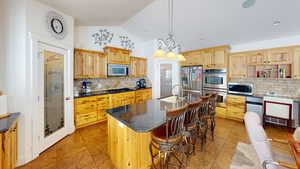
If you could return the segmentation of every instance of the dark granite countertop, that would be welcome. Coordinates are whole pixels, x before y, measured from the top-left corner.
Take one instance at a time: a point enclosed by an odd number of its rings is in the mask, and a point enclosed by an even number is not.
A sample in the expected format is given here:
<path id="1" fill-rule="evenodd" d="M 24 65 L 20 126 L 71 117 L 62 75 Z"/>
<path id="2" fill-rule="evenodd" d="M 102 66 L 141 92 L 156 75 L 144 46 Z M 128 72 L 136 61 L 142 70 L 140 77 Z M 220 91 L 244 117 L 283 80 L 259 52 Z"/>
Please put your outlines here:
<path id="1" fill-rule="evenodd" d="M 13 124 L 18 118 L 20 114 L 21 113 L 11 113 L 10 116 L 0 119 L 0 133 L 4 133 L 4 132 L 8 131 Z"/>
<path id="2" fill-rule="evenodd" d="M 129 88 L 129 90 L 125 91 L 113 92 L 110 90 L 106 90 L 96 91 L 85 93 L 81 93 L 77 96 L 74 96 L 74 98 L 80 98 L 93 96 L 104 95 L 109 94 L 113 94 L 127 92 L 140 90 L 149 89 L 153 87 L 147 87 L 145 88 Z"/>
<path id="3" fill-rule="evenodd" d="M 190 95 L 186 95 L 184 100 L 179 101 L 175 103 L 166 102 L 158 99 L 150 100 L 140 103 L 133 104 L 112 109 L 108 110 L 107 111 L 109 115 L 110 115 L 130 128 L 137 132 L 149 132 L 165 123 L 166 121 L 166 114 L 167 110 L 170 110 L 178 108 L 183 106 L 188 103 L 195 102 L 199 100 L 201 96 L 201 94 L 188 94 Z"/>

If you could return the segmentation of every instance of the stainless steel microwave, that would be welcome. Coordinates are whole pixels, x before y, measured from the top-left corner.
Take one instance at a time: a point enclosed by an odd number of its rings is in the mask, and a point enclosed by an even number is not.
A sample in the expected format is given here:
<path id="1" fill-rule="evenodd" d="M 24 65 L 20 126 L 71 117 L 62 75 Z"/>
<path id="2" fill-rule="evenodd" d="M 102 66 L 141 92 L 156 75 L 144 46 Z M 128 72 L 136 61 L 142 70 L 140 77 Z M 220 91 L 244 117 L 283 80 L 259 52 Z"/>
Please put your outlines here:
<path id="1" fill-rule="evenodd" d="M 128 65 L 118 64 L 108 64 L 108 76 L 128 76 Z"/>

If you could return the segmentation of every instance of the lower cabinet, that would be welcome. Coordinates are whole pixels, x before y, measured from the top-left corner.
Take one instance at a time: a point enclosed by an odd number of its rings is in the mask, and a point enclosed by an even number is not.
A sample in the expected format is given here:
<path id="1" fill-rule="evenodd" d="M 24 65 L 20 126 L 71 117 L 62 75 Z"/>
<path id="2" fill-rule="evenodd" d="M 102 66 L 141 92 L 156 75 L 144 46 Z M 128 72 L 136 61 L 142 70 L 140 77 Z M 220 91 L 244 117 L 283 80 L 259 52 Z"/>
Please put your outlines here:
<path id="1" fill-rule="evenodd" d="M 106 120 L 106 114 L 105 110 L 108 108 L 109 104 L 109 95 L 102 95 L 100 96 L 94 96 L 82 98 L 75 99 L 75 106 L 74 110 L 75 114 L 75 122 L 76 128 L 79 128 L 88 126 Z"/>
<path id="2" fill-rule="evenodd" d="M 76 98 L 75 100 L 74 111 L 75 124 L 76 128 L 80 128 L 95 124 L 107 120 L 107 115 L 106 110 L 109 109 L 118 107 L 126 105 L 133 104 L 137 102 L 141 102 L 143 101 L 152 99 L 152 89 L 143 89 L 145 90 L 140 90 L 128 92 L 114 94 L 110 94 L 97 96 L 93 96 L 81 98 Z"/>
<path id="3" fill-rule="evenodd" d="M 151 100 L 152 98 L 152 89 L 142 89 L 144 90 L 140 90 L 136 91 L 136 97 L 135 99 L 136 103 L 143 102 L 147 100 Z"/>
<path id="4" fill-rule="evenodd" d="M 244 96 L 231 95 L 227 95 L 227 107 L 225 108 L 217 107 L 216 110 L 216 115 L 219 117 L 235 120 L 239 121 L 243 121 L 244 120 L 244 116 L 246 111 L 246 97 Z"/>
<path id="5" fill-rule="evenodd" d="M 18 125 L 17 121 L 16 121 L 9 130 L 4 133 L 2 133 L 0 138 L 0 142 L 2 146 L 0 154 L 0 159 L 1 169 L 14 169 L 16 166 L 18 153 L 17 155 L 18 147 L 17 148 L 18 143 Z"/>

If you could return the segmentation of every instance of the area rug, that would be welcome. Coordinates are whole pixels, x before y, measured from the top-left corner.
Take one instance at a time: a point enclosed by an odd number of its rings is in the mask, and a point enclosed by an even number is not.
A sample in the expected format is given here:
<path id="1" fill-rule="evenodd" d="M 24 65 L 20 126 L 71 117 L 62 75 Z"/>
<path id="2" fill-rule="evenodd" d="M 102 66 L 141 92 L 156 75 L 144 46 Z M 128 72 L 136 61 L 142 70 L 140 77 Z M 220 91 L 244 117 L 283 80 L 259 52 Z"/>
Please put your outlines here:
<path id="1" fill-rule="evenodd" d="M 249 144 L 239 142 L 236 148 L 236 151 L 234 156 L 233 156 L 231 164 L 230 169 L 262 169 L 261 164 L 260 166 L 259 160 L 253 147 Z M 291 157 L 280 153 L 274 152 L 273 157 L 279 161 L 282 161 L 287 162 L 291 164 L 295 164 L 295 163 Z M 285 169 L 282 167 L 278 167 L 278 169 Z"/>

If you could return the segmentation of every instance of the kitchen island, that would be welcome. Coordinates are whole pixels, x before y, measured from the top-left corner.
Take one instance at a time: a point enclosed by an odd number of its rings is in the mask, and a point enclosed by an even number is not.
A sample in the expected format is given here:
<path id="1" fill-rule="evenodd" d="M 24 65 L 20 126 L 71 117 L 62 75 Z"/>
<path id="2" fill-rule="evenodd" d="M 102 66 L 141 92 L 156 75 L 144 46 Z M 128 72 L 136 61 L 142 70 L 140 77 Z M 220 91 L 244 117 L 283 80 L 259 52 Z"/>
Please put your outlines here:
<path id="1" fill-rule="evenodd" d="M 175 102 L 168 102 L 160 100 L 150 100 L 140 103 L 132 104 L 108 110 L 108 152 L 111 160 L 114 165 L 117 169 L 150 169 L 151 163 L 151 158 L 149 148 L 150 143 L 151 139 L 151 131 L 156 128 L 160 126 L 166 122 L 166 114 L 167 110 L 176 109 L 185 105 L 185 104 L 198 101 L 202 95 L 187 95 L 185 99 L 179 100 Z"/>

